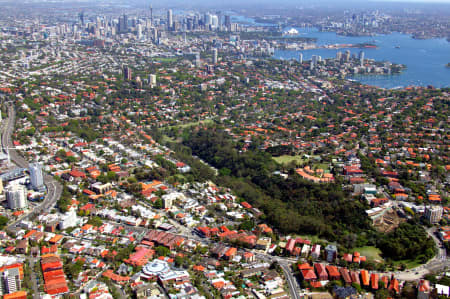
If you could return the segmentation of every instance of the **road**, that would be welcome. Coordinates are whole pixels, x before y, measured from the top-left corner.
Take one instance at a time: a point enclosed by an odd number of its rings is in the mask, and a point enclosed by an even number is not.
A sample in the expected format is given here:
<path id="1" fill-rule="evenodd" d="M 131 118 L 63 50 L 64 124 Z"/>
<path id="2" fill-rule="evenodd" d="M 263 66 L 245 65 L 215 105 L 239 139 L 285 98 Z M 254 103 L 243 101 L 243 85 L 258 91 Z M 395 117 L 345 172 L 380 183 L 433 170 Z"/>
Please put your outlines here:
<path id="1" fill-rule="evenodd" d="M 48 212 L 55 204 L 60 197 L 62 192 L 62 185 L 57 182 L 51 175 L 45 174 L 43 175 L 44 183 L 47 189 L 47 193 L 43 202 L 33 208 L 33 210 L 28 213 L 23 215 L 7 226 L 8 229 L 15 227 L 23 220 L 29 219 L 32 215 L 39 214 L 43 212 Z M 11 136 L 15 125 L 15 111 L 13 106 L 9 104 L 8 111 L 8 120 L 7 124 L 2 126 L 2 130 L 1 143 L 3 152 L 7 153 L 9 150 L 10 159 L 18 166 L 24 168 L 28 168 L 28 163 L 13 147 Z"/>
<path id="2" fill-rule="evenodd" d="M 260 259 L 266 262 L 270 263 L 274 261 L 278 262 L 278 263 L 283 271 L 289 288 L 290 298 L 297 299 L 301 299 L 300 292 L 300 288 L 298 284 L 297 279 L 294 275 L 292 271 L 291 266 L 296 260 L 289 258 L 284 258 L 261 253 L 259 252 L 255 252 L 255 256 Z"/>
<path id="3" fill-rule="evenodd" d="M 29 262 L 29 266 L 31 270 L 31 273 L 30 278 L 32 286 L 33 292 L 33 299 L 36 299 L 40 298 L 39 292 L 37 279 L 36 274 L 34 271 L 34 266 L 36 262 L 36 258 L 31 257 L 27 257 L 27 259 Z"/>
<path id="4" fill-rule="evenodd" d="M 435 234 L 436 228 L 434 227 L 426 230 L 428 234 L 434 241 L 438 250 L 438 252 L 436 256 L 425 264 L 412 269 L 401 272 L 396 273 L 395 275 L 398 279 L 403 280 L 411 281 L 412 280 L 417 280 L 421 278 L 425 275 L 430 273 L 442 271 L 446 269 L 450 268 L 450 260 L 447 256 L 445 248 L 442 247 L 442 243 Z"/>

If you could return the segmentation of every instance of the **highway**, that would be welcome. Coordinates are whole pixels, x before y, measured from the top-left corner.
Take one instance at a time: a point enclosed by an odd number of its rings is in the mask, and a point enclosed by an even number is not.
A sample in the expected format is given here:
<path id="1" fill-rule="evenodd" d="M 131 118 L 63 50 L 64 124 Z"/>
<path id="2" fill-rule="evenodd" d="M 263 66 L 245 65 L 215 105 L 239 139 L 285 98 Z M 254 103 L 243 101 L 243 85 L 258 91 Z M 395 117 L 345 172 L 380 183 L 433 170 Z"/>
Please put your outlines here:
<path id="1" fill-rule="evenodd" d="M 30 218 L 31 215 L 37 215 L 43 212 L 48 212 L 55 204 L 60 197 L 62 192 L 62 185 L 58 182 L 50 175 L 44 173 L 43 175 L 44 183 L 47 189 L 47 193 L 43 202 L 33 208 L 33 210 L 26 214 L 24 214 L 6 227 L 10 229 L 17 226 L 20 221 Z M 8 105 L 8 115 L 7 124 L 2 126 L 2 130 L 1 143 L 3 152 L 7 154 L 9 150 L 10 160 L 18 166 L 24 168 L 28 168 L 28 163 L 13 147 L 11 136 L 15 125 L 15 111 L 13 105 Z"/>

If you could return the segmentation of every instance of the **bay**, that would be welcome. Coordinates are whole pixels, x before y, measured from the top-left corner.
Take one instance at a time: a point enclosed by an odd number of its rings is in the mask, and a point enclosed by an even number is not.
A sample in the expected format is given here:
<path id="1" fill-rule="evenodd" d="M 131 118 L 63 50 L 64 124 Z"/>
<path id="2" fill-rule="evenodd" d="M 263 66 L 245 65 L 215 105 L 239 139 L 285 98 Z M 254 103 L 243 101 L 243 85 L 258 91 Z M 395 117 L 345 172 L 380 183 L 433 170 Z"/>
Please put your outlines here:
<path id="1" fill-rule="evenodd" d="M 317 38 L 317 45 L 370 43 L 375 44 L 378 48 L 369 48 L 363 49 L 349 48 L 350 52 L 356 54 L 363 50 L 366 58 L 406 65 L 407 67 L 401 74 L 389 75 L 356 75 L 348 78 L 353 79 L 365 84 L 386 88 L 394 88 L 412 86 L 423 86 L 432 85 L 439 88 L 450 86 L 450 69 L 445 65 L 450 62 L 450 43 L 443 39 L 435 39 L 419 40 L 411 38 L 408 34 L 394 33 L 388 35 L 366 36 L 362 37 L 340 36 L 333 32 L 322 32 L 315 28 L 296 28 L 300 33 L 294 37 L 306 37 Z M 276 50 L 273 57 L 279 59 L 298 59 L 300 53 L 304 54 L 302 59 L 307 60 L 311 59 L 312 55 L 319 55 L 323 58 L 335 58 L 338 51 L 343 52 L 348 49 L 342 49 L 316 49 L 296 51 L 294 50 Z"/>

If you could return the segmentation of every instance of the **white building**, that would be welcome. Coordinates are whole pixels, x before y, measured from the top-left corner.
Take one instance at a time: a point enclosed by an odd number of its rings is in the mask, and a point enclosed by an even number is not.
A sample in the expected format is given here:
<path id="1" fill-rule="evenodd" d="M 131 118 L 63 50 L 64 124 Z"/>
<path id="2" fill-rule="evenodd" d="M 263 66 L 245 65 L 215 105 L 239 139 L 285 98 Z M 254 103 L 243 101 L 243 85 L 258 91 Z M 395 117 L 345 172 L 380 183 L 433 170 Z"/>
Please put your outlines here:
<path id="1" fill-rule="evenodd" d="M 150 74 L 149 77 L 149 83 L 151 87 L 152 87 L 156 86 L 157 82 L 157 79 L 155 74 Z"/>
<path id="2" fill-rule="evenodd" d="M 425 208 L 425 218 L 432 223 L 432 224 L 437 223 L 442 219 L 443 212 L 443 208 L 440 206 L 431 206 Z"/>
<path id="3" fill-rule="evenodd" d="M 19 209 L 23 209 L 27 207 L 26 189 L 23 185 L 13 184 L 12 185 L 8 185 L 5 189 L 6 197 L 8 204 L 9 208 L 14 210 Z"/>
<path id="4" fill-rule="evenodd" d="M 21 289 L 21 285 L 20 274 L 18 268 L 13 268 L 6 270 L 2 273 L 1 282 L 1 288 L 2 294 L 8 294 L 16 292 Z"/>
<path id="5" fill-rule="evenodd" d="M 31 163 L 29 167 L 30 174 L 30 178 L 33 189 L 38 190 L 43 188 L 44 184 L 42 169 L 42 165 L 38 163 Z"/>
<path id="6" fill-rule="evenodd" d="M 215 48 L 213 50 L 213 64 L 217 64 L 218 62 L 218 50 L 219 49 Z"/>
<path id="7" fill-rule="evenodd" d="M 61 219 L 59 223 L 59 228 L 62 230 L 64 230 L 70 227 L 73 227 L 78 225 L 79 224 L 79 220 L 74 210 L 70 210 L 72 211 L 69 211 L 61 217 Z"/>

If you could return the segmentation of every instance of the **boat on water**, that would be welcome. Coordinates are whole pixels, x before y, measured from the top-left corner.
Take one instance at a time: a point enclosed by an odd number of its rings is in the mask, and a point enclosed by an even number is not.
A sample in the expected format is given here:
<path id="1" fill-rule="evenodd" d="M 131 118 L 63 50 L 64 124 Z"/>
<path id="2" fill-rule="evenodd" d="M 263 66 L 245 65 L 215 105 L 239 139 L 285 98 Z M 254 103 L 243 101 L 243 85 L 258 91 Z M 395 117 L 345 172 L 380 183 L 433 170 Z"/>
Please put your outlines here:
<path id="1" fill-rule="evenodd" d="M 397 49 L 400 49 L 400 46 L 398 45 L 394 47 Z"/>

